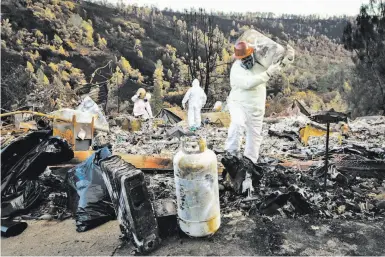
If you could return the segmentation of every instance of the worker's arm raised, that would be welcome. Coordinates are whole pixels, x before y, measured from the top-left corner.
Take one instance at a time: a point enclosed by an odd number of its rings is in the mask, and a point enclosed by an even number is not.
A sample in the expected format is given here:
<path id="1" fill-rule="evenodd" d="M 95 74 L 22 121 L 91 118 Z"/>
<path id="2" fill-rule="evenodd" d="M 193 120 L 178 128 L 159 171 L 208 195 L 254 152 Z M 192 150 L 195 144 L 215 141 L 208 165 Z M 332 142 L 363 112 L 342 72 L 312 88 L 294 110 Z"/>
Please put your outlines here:
<path id="1" fill-rule="evenodd" d="M 136 93 L 131 99 L 134 103 L 138 100 L 139 97 Z"/>

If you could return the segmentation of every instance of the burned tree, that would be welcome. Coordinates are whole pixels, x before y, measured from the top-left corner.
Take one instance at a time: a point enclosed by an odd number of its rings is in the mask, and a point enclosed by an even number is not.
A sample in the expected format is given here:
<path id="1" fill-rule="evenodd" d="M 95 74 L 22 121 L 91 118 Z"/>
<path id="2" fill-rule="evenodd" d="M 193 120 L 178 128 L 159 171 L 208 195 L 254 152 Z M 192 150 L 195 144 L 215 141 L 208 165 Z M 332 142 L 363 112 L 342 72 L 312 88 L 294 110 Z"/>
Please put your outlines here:
<path id="1" fill-rule="evenodd" d="M 361 109 L 365 109 L 365 112 L 373 112 L 375 109 L 385 111 L 385 23 L 385 2 L 381 0 L 370 0 L 370 4 L 361 6 L 360 14 L 356 17 L 356 21 L 352 23 L 350 21 L 345 27 L 342 40 L 345 48 L 355 53 L 354 59 L 356 66 L 356 74 L 359 79 L 353 85 L 353 89 L 358 97 L 355 104 Z"/>
<path id="2" fill-rule="evenodd" d="M 218 65 L 226 65 L 226 63 L 218 63 L 218 59 L 223 49 L 226 44 L 225 39 L 223 34 L 215 24 L 214 15 L 212 14 L 207 14 L 202 8 L 197 11 L 192 9 L 189 11 L 185 10 L 185 17 L 187 25 L 187 32 L 185 32 L 185 41 L 187 45 L 186 63 L 189 69 L 189 82 L 191 82 L 193 78 L 198 78 L 204 87 L 205 94 L 209 94 L 209 88 L 217 79 L 219 77 L 224 75 L 216 74 L 216 69 Z"/>

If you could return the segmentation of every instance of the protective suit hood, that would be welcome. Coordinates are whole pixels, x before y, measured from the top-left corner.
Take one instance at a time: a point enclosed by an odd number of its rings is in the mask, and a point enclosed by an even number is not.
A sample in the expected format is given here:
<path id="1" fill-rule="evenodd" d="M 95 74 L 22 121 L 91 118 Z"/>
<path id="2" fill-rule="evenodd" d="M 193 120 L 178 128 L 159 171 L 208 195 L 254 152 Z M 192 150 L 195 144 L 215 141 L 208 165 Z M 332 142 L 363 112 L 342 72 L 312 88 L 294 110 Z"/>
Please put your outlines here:
<path id="1" fill-rule="evenodd" d="M 195 87 L 200 87 L 200 83 L 198 79 L 194 79 L 192 83 L 192 86 Z"/>

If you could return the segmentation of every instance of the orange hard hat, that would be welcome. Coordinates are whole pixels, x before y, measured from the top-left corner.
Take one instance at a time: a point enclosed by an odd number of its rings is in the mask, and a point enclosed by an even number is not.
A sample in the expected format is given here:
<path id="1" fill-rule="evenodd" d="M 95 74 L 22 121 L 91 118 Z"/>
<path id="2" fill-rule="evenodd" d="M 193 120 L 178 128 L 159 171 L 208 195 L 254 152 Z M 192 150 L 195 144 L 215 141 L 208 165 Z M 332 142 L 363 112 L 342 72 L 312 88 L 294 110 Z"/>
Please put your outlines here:
<path id="1" fill-rule="evenodd" d="M 254 49 L 253 47 L 249 46 L 250 45 L 246 42 L 244 41 L 240 41 L 236 43 L 234 47 L 234 58 L 238 59 L 242 59 L 246 57 L 251 55 L 253 53 Z"/>

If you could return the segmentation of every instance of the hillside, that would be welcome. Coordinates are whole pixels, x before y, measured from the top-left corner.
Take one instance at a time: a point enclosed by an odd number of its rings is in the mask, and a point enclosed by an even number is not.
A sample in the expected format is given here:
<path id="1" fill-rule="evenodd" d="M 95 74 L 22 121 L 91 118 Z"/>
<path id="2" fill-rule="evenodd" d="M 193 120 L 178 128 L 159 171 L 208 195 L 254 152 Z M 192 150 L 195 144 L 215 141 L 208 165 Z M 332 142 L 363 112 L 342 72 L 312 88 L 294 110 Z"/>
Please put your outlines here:
<path id="1" fill-rule="evenodd" d="M 13 109 L 29 103 L 41 103 L 46 111 L 64 107 L 71 107 L 77 104 L 80 96 L 91 92 L 92 97 L 100 103 L 104 102 L 108 111 L 116 111 L 118 95 L 120 101 L 127 101 L 140 86 L 154 92 L 153 103 L 156 110 L 162 107 L 180 103 L 182 96 L 191 80 L 187 40 L 192 27 L 184 13 L 133 6 L 107 6 L 84 1 L 34 0 L 2 1 L 2 108 Z M 212 18 L 214 24 L 218 25 L 217 34 L 223 37 L 222 44 L 214 55 L 216 67 L 212 72 L 217 79 L 209 81 L 209 105 L 218 100 L 224 101 L 229 90 L 228 75 L 232 51 L 232 44 L 243 31 L 251 27 L 258 29 L 280 42 L 287 42 L 295 48 L 297 57 L 294 65 L 269 82 L 268 114 L 281 111 L 294 98 L 301 99 L 311 108 L 315 110 L 332 107 L 338 110 L 346 110 L 347 106 L 344 100 L 345 94 L 349 89 L 349 71 L 352 64 L 350 56 L 339 43 L 347 17 L 336 17 L 323 20 L 313 16 L 305 17 L 286 15 L 276 18 L 271 14 L 261 13 L 244 15 L 216 13 Z M 199 51 L 198 66 L 204 66 L 206 59 Z"/>

